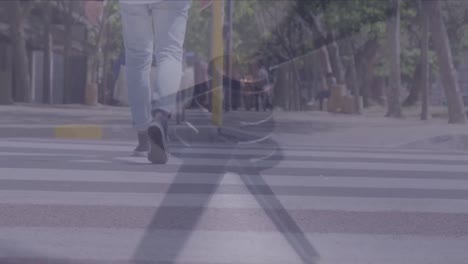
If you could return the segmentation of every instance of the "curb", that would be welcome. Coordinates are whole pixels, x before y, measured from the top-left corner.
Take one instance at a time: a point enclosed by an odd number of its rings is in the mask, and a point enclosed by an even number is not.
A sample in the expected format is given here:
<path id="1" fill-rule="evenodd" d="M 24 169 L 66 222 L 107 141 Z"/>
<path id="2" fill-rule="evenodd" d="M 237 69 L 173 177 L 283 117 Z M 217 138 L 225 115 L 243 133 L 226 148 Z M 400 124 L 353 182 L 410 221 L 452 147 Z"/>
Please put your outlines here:
<path id="1" fill-rule="evenodd" d="M 57 126 L 53 127 L 54 133 L 54 138 L 63 139 L 80 139 L 99 140 L 103 139 L 103 134 L 104 127 L 97 125 L 66 125 L 62 126 Z"/>
<path id="2" fill-rule="evenodd" d="M 447 135 L 442 135 L 412 142 L 402 145 L 399 147 L 410 149 L 417 149 L 440 150 L 464 151 L 468 151 L 468 134 L 445 134 Z"/>
<path id="3" fill-rule="evenodd" d="M 59 125 L 53 125 L 39 125 L 35 126 L 17 125 L 0 125 L 0 138 L 32 138 L 55 139 L 96 140 L 136 140 L 136 132 L 134 128 L 130 126 L 116 125 L 75 124 Z M 205 143 L 245 141 L 253 140 L 260 137 L 253 133 L 249 133 L 233 128 L 224 128 L 220 129 L 217 127 L 209 125 L 198 126 L 196 131 L 189 127 L 185 126 L 172 125 L 169 129 L 169 139 L 174 142 L 179 142 L 188 144 L 195 143 Z"/>
<path id="4" fill-rule="evenodd" d="M 44 138 L 67 139 L 99 140 L 110 139 L 117 139 L 130 138 L 135 138 L 135 133 L 134 129 L 130 127 L 120 126 L 93 125 L 83 124 L 79 124 L 75 125 L 71 124 L 65 125 L 57 125 L 42 125 L 34 126 L 14 125 L 0 126 L 0 138 Z"/>

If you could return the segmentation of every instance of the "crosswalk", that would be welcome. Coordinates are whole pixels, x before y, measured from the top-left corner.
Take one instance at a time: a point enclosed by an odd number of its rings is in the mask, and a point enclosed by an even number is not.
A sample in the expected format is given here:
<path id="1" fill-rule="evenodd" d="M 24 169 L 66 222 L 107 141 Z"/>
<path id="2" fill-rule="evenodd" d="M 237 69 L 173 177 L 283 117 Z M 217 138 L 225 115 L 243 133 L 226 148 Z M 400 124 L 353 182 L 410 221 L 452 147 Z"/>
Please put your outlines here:
<path id="1" fill-rule="evenodd" d="M 327 146 L 316 147 L 282 146 L 275 149 L 270 146 L 195 145 L 189 148 L 179 145 L 171 146 L 173 157 L 168 165 L 154 167 L 143 158 L 128 157 L 134 142 L 48 140 L 44 139 L 0 139 L 0 264 L 131 264 L 167 263 L 190 264 L 294 264 L 298 263 L 325 264 L 392 264 L 396 263 L 427 264 L 437 263 L 468 264 L 468 153 L 413 150 Z"/>

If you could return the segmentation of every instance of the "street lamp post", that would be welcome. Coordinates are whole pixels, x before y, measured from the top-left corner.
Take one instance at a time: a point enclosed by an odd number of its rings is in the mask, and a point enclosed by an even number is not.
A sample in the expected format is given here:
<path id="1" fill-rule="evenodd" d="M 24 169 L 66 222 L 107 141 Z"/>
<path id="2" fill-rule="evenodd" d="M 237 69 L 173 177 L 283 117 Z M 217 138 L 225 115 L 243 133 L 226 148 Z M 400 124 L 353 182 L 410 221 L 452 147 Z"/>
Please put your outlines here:
<path id="1" fill-rule="evenodd" d="M 212 24 L 212 58 L 213 62 L 212 67 L 212 113 L 213 114 L 212 118 L 213 124 L 219 128 L 222 126 L 223 112 L 223 96 L 222 77 L 224 66 L 224 43 L 223 39 L 224 17 L 224 0 L 216 0 L 218 1 L 213 1 L 212 8 L 213 19 Z"/>
<path id="2" fill-rule="evenodd" d="M 226 52 L 227 56 L 226 57 L 226 72 L 229 79 L 233 79 L 232 60 L 232 26 L 233 4 L 233 0 L 226 0 L 226 11 L 225 30 Z M 227 94 L 226 107 L 228 111 L 232 110 L 232 82 L 229 80 L 227 90 L 228 88 Z"/>

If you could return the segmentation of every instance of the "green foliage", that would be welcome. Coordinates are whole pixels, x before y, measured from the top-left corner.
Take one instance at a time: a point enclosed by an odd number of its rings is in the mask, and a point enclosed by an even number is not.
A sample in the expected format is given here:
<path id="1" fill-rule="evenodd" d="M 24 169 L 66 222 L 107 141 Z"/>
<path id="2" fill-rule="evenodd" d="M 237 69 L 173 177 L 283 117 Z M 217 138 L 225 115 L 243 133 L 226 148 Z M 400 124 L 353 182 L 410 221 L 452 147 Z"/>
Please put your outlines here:
<path id="1" fill-rule="evenodd" d="M 109 1 L 106 7 L 105 13 L 109 15 L 107 21 L 108 31 L 109 31 L 106 37 L 106 47 L 108 50 L 110 59 L 114 60 L 118 57 L 120 53 L 123 48 L 122 31 L 122 26 L 118 2 L 114 1 Z"/>
<path id="2" fill-rule="evenodd" d="M 259 28 L 259 26 L 256 15 L 260 8 L 259 1 L 255 0 L 249 1 L 233 1 L 233 33 L 232 37 L 233 45 L 233 52 L 240 63 L 243 64 L 247 63 L 252 56 L 257 52 L 260 45 L 260 40 L 264 34 Z"/>
<path id="3" fill-rule="evenodd" d="M 206 59 L 208 59 L 210 54 L 211 40 L 211 13 L 209 9 L 202 12 L 198 12 L 197 8 L 193 7 L 190 11 L 189 22 L 188 20 L 185 42 L 185 49 L 196 52 L 197 54 Z"/>
<path id="4" fill-rule="evenodd" d="M 258 24 L 256 20 L 256 16 L 258 9 L 262 7 L 258 4 L 259 0 L 250 0 L 248 1 L 233 1 L 233 26 L 232 42 L 233 52 L 238 61 L 246 63 L 256 52 L 260 45 L 260 41 L 262 34 L 258 29 Z M 209 8 L 201 12 L 194 6 L 190 11 L 190 16 L 188 21 L 185 45 L 185 49 L 195 52 L 206 60 L 210 57 L 210 50 L 212 37 L 211 32 L 212 14 Z"/>
<path id="5" fill-rule="evenodd" d="M 279 63 L 316 49 L 315 41 L 318 35 L 313 26 L 314 18 L 319 19 L 326 33 L 334 33 L 338 40 L 353 36 L 356 50 L 361 49 L 369 41 L 377 39 L 381 47 L 376 63 L 375 74 L 381 76 L 388 76 L 388 67 L 386 49 L 387 42 L 386 27 L 388 16 L 392 14 L 387 1 L 377 0 L 310 0 L 272 1 L 251 0 L 247 1 L 234 1 L 233 34 L 233 48 L 238 61 L 245 64 L 254 58 L 264 58 Z M 421 52 L 420 48 L 421 35 L 419 21 L 420 11 L 419 2 L 414 0 L 401 0 L 401 67 L 403 79 L 408 80 L 413 77 Z M 442 6 L 448 33 L 455 61 L 460 63 L 462 52 L 468 51 L 468 1 L 446 0 Z M 211 16 L 210 9 L 200 13 L 192 9 L 187 35 L 187 49 L 193 50 L 208 58 L 211 39 L 210 30 Z M 292 12 L 280 5 L 286 1 L 293 8 Z M 431 61 L 435 62 L 435 55 L 430 52 Z"/>
<path id="6" fill-rule="evenodd" d="M 454 59 L 456 64 L 460 63 L 462 60 L 462 56 L 460 56 L 462 53 L 468 51 L 468 28 L 467 24 L 468 20 L 468 1 L 460 1 L 450 0 L 444 2 L 443 9 L 444 21 L 446 25 L 447 31 L 449 37 Z"/>

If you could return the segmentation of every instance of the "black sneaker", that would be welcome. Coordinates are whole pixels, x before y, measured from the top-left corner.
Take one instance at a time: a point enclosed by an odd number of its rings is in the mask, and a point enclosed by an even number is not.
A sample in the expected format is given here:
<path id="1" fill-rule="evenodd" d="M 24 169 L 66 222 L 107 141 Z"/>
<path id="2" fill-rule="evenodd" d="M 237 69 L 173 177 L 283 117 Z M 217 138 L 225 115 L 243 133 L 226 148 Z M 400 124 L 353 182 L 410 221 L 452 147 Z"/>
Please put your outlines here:
<path id="1" fill-rule="evenodd" d="M 166 164 L 168 160 L 167 147 L 167 131 L 169 115 L 162 111 L 155 111 L 153 115 L 153 121 L 150 125 L 148 129 L 148 135 L 150 139 L 150 149 L 147 156 L 149 161 L 154 164 Z"/>
<path id="2" fill-rule="evenodd" d="M 138 132 L 137 136 L 138 138 L 138 144 L 136 148 L 134 149 L 133 154 L 134 157 L 146 157 L 148 154 L 150 148 L 150 144 L 148 135 L 146 131 L 142 132 Z"/>

